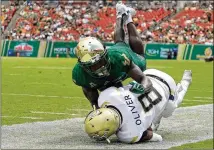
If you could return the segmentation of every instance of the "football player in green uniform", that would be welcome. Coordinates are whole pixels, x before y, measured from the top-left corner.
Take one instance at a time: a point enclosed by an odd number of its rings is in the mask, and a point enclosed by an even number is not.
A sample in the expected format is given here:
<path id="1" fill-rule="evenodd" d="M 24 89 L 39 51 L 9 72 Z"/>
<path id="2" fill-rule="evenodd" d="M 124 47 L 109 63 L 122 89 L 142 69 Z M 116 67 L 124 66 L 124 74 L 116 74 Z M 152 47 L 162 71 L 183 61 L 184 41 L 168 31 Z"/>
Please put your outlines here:
<path id="1" fill-rule="evenodd" d="M 82 87 L 83 92 L 92 105 L 98 108 L 97 100 L 99 95 L 98 90 L 101 91 L 111 86 L 119 87 L 122 86 L 122 81 L 129 77 L 138 82 L 139 83 L 134 85 L 130 90 L 136 93 L 146 93 L 150 91 L 152 87 L 151 81 L 145 76 L 143 72 L 146 68 L 146 61 L 144 57 L 144 46 L 140 37 L 132 20 L 132 16 L 137 12 L 132 8 L 126 7 L 122 2 L 118 2 L 116 6 L 117 17 L 114 38 L 115 45 L 114 45 L 107 49 L 99 40 L 93 37 L 87 37 L 80 40 L 75 50 L 78 61 L 74 67 L 72 73 L 72 78 L 75 84 Z M 125 39 L 124 24 L 127 26 L 129 39 L 129 45 L 125 43 Z"/>

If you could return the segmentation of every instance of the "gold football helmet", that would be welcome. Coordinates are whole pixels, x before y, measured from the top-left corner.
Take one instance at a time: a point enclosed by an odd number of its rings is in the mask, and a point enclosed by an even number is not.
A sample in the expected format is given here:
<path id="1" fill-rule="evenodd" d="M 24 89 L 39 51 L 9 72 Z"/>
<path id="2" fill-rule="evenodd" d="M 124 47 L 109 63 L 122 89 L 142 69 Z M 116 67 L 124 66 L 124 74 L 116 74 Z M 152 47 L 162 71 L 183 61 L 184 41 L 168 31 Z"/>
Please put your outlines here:
<path id="1" fill-rule="evenodd" d="M 104 77 L 109 75 L 110 73 L 110 61 L 108 56 L 107 51 L 104 46 L 97 38 L 93 37 L 85 37 L 87 38 L 82 38 L 79 42 L 75 50 L 76 55 L 78 59 L 78 61 L 85 71 L 89 73 L 92 76 L 98 78 Z"/>
<path id="2" fill-rule="evenodd" d="M 121 118 L 119 113 L 115 109 L 111 108 L 100 108 L 89 113 L 85 120 L 85 130 L 88 135 L 92 138 L 99 141 L 102 140 L 106 140 L 109 142 L 107 138 L 116 133 L 117 130 L 119 129 L 120 123 Z"/>

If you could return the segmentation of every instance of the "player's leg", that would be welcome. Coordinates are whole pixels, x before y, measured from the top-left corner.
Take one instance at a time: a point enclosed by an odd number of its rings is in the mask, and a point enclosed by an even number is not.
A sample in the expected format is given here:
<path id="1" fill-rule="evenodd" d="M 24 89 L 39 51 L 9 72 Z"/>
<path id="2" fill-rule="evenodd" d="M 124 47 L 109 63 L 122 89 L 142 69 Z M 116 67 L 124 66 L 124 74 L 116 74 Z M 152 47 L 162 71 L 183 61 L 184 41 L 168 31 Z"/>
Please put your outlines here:
<path id="1" fill-rule="evenodd" d="M 162 109 L 162 113 L 153 120 L 152 126 L 152 130 L 157 130 L 160 124 L 162 117 L 166 117 L 164 118 L 171 116 L 174 111 L 177 107 L 177 103 L 176 99 L 177 95 L 176 96 L 177 90 L 177 88 L 175 80 L 168 74 L 159 70 L 155 69 L 148 69 L 144 71 L 144 75 L 145 74 L 148 76 L 153 77 L 157 79 L 158 76 L 159 80 L 162 79 L 161 82 L 165 83 L 162 85 L 164 88 L 165 94 L 163 94 L 162 100 L 161 102 L 164 104 L 164 108 Z M 161 106 L 160 103 L 159 106 Z M 171 90 L 171 94 L 170 92 Z"/>
<path id="2" fill-rule="evenodd" d="M 114 42 L 116 43 L 120 42 L 124 42 L 125 40 L 125 32 L 123 27 L 124 25 L 124 21 L 123 21 L 125 10 L 126 12 L 126 8 L 122 3 L 118 2 L 116 5 L 116 9 L 117 13 L 116 11 L 117 14 L 116 25 L 114 33 Z"/>
<path id="3" fill-rule="evenodd" d="M 181 81 L 180 82 L 179 84 L 178 82 L 177 88 L 176 92 L 177 91 L 176 95 L 177 93 L 177 99 L 175 101 L 178 107 L 182 102 L 184 97 L 188 89 L 190 84 L 191 84 L 192 80 L 192 74 L 191 70 L 185 70 Z"/>
<path id="4" fill-rule="evenodd" d="M 129 44 L 133 52 L 134 52 L 142 56 L 144 56 L 144 45 L 141 39 L 133 22 L 132 17 L 133 16 L 137 13 L 136 12 L 133 8 L 127 7 L 126 7 L 121 1 L 117 3 L 116 7 L 117 13 L 117 18 L 120 18 L 121 18 L 122 15 L 118 15 L 119 13 L 123 12 L 124 14 L 123 21 L 124 19 L 124 24 L 127 26 L 129 39 Z M 115 41 L 121 41 L 121 35 L 124 35 L 123 39 L 122 39 L 123 41 L 125 37 L 125 33 L 123 29 L 120 28 L 123 28 L 123 24 L 119 22 L 122 21 L 118 19 L 117 19 L 118 23 L 118 24 L 116 22 L 116 26 L 115 35 Z M 117 27 L 118 26 L 118 29 Z M 122 31 L 124 32 L 121 32 Z M 119 33 L 121 34 L 118 34 Z"/>
<path id="5" fill-rule="evenodd" d="M 144 56 L 144 45 L 142 40 L 138 32 L 134 23 L 133 24 L 132 15 L 133 17 L 136 13 L 136 11 L 132 8 L 127 7 L 127 20 L 125 22 L 126 26 L 127 25 L 129 40 L 129 44 L 132 50 L 136 53 L 142 56 Z"/>
<path id="6" fill-rule="evenodd" d="M 181 104 L 186 93 L 192 81 L 192 74 L 191 70 L 185 70 L 181 81 L 177 85 L 175 93 L 175 99 L 173 101 L 171 100 L 170 99 L 166 106 L 166 107 L 162 115 L 164 115 L 162 116 L 166 118 L 170 116 L 171 116 L 175 109 Z"/>

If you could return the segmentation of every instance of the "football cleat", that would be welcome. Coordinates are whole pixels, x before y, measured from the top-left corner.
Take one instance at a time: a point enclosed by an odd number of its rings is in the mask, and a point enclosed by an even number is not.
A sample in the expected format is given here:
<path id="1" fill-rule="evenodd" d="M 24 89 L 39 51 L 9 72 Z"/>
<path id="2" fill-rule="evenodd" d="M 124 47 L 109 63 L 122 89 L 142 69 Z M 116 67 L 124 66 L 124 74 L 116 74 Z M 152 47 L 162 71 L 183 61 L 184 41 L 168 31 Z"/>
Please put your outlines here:
<path id="1" fill-rule="evenodd" d="M 136 10 L 130 7 L 126 7 L 126 10 L 127 14 L 132 16 L 132 17 L 136 14 Z"/>
<path id="2" fill-rule="evenodd" d="M 126 13 L 124 13 L 123 22 L 126 24 L 130 23 L 128 22 L 133 22 L 132 18 L 136 13 L 135 9 L 134 9 L 130 7 L 126 7 Z"/>
<path id="3" fill-rule="evenodd" d="M 123 1 L 118 1 L 117 5 L 116 3 L 116 8 L 117 18 L 121 18 L 123 14 L 127 15 L 127 14 L 126 10 L 127 12 L 126 6 L 121 2 Z"/>
<path id="4" fill-rule="evenodd" d="M 185 80 L 189 82 L 190 84 L 192 81 L 192 71 L 190 70 L 185 70 L 183 74 L 182 80 Z"/>

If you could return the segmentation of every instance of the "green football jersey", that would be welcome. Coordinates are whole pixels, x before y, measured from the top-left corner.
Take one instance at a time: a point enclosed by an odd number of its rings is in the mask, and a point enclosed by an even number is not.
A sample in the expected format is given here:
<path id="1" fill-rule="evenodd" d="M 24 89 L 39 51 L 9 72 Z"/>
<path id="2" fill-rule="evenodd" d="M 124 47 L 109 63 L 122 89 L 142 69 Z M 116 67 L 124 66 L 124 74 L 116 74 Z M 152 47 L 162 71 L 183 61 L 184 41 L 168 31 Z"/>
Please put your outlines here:
<path id="1" fill-rule="evenodd" d="M 113 84 L 115 84 L 124 80 L 128 77 L 128 72 L 132 62 L 139 66 L 143 72 L 146 68 L 146 59 L 141 56 L 133 52 L 127 44 L 123 43 L 118 43 L 113 46 L 107 49 L 108 51 L 108 55 L 110 59 L 111 70 L 110 71 L 110 76 L 101 78 L 95 78 L 91 76 L 81 67 L 79 63 L 76 64 L 73 69 L 72 74 L 72 78 L 75 84 L 80 86 L 89 88 L 102 90 L 108 87 Z"/>

